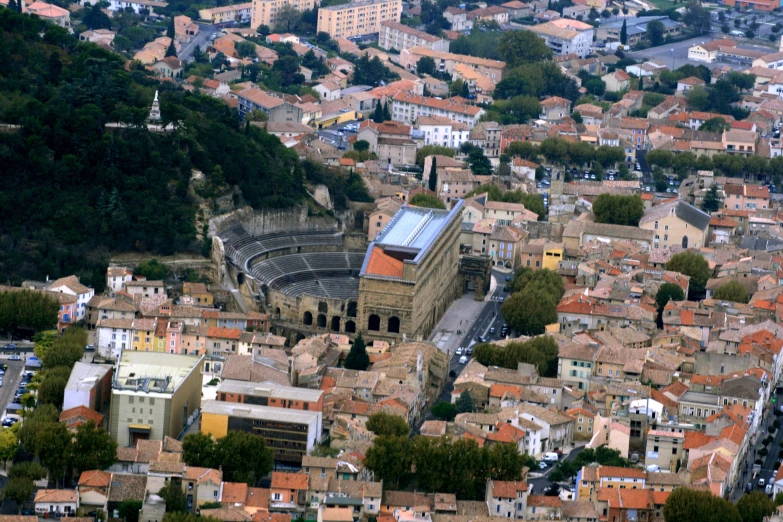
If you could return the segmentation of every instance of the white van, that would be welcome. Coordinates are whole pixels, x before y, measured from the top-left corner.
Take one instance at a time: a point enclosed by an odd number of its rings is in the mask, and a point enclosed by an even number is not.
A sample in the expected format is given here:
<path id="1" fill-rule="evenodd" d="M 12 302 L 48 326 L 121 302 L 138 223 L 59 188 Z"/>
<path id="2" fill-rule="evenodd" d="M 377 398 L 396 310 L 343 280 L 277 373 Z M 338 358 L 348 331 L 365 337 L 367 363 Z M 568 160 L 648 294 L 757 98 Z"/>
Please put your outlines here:
<path id="1" fill-rule="evenodd" d="M 549 462 L 557 462 L 559 458 L 557 453 L 552 452 L 548 452 L 544 454 L 543 460 Z"/>
<path id="2" fill-rule="evenodd" d="M 767 484 L 765 487 L 765 493 L 769 496 L 771 496 L 773 491 L 773 485 L 771 484 Z"/>
<path id="3" fill-rule="evenodd" d="M 463 355 L 459 359 L 459 364 L 466 364 L 467 362 L 467 357 Z"/>
<path id="4" fill-rule="evenodd" d="M 646 466 L 646 471 L 649 472 L 659 472 L 660 470 L 659 466 L 656 464 L 653 464 Z"/>

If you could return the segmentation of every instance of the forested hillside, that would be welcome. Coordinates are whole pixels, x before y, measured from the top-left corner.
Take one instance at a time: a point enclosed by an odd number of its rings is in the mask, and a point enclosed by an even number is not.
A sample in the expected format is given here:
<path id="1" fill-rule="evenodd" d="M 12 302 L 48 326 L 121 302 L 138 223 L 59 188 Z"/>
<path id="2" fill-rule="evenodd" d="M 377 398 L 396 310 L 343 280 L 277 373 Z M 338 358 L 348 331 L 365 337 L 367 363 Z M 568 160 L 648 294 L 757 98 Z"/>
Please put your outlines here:
<path id="1" fill-rule="evenodd" d="M 129 70 L 121 58 L 92 44 L 81 43 L 61 29 L 0 7 L 0 124 L 22 125 L 18 131 L 0 132 L 0 281 L 16 283 L 25 278 L 57 277 L 75 272 L 83 282 L 101 287 L 109 251 L 136 250 L 164 254 L 201 249 L 194 227 L 197 205 L 193 192 L 208 201 L 238 185 L 242 201 L 256 207 L 285 207 L 303 200 L 305 173 L 295 153 L 281 145 L 278 139 L 255 127 L 240 126 L 235 112 L 220 101 L 180 90 L 173 83 L 156 81 L 141 70 Z M 175 133 L 149 133 L 144 125 L 155 93 L 159 89 L 164 123 L 178 122 Z M 190 180 L 194 168 L 204 173 L 206 180 L 194 186 Z M 106 122 L 131 123 L 131 129 L 105 129 Z"/>

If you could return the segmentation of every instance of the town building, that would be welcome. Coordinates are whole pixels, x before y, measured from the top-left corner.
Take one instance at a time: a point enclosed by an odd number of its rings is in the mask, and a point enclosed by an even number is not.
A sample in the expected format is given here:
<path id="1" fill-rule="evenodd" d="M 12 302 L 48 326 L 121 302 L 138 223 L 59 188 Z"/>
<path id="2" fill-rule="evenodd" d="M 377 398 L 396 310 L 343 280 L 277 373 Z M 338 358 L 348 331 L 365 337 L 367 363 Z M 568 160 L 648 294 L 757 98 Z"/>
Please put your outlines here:
<path id="1" fill-rule="evenodd" d="M 654 232 L 653 246 L 657 248 L 666 248 L 678 245 L 685 249 L 690 248 L 699 248 L 708 245 L 708 231 L 710 219 L 710 215 L 682 200 L 677 200 L 672 202 L 659 205 L 647 210 L 639 223 L 639 229 Z"/>
<path id="2" fill-rule="evenodd" d="M 253 0 L 252 4 L 250 28 L 256 29 L 262 25 L 273 28 L 277 25 L 277 12 L 284 6 L 291 6 L 300 12 L 313 9 L 316 5 L 315 0 Z"/>
<path id="3" fill-rule="evenodd" d="M 198 10 L 200 20 L 215 24 L 221 24 L 229 22 L 233 22 L 246 23 L 250 21 L 252 17 L 252 12 L 253 2 L 246 2 L 237 4 Z"/>
<path id="4" fill-rule="evenodd" d="M 359 36 L 381 32 L 381 23 L 385 21 L 400 22 L 402 7 L 402 0 L 360 0 L 344 4 L 327 6 L 319 9 L 317 27 L 318 32 L 326 32 L 333 38 Z"/>
<path id="5" fill-rule="evenodd" d="M 413 47 L 423 47 L 438 51 L 448 52 L 449 48 L 449 41 L 444 39 L 410 27 L 395 21 L 382 21 L 379 36 L 378 44 L 380 48 L 386 50 L 395 49 L 398 51 L 406 50 Z"/>
<path id="6" fill-rule="evenodd" d="M 462 64 L 470 67 L 493 82 L 498 83 L 503 79 L 506 63 L 501 61 L 451 53 L 437 50 L 427 47 L 411 47 L 400 52 L 400 65 L 410 71 L 415 71 L 419 60 L 423 57 L 431 57 L 435 62 L 437 71 L 453 75 L 455 70 L 455 66 Z"/>
<path id="7" fill-rule="evenodd" d="M 554 51 L 555 55 L 562 55 L 575 54 L 581 58 L 585 58 L 591 52 L 591 48 L 594 32 L 593 26 L 580 21 L 562 18 L 541 24 L 526 27 L 526 29 L 531 31 L 543 39 L 548 47 Z"/>
<path id="8" fill-rule="evenodd" d="M 112 389 L 109 431 L 120 447 L 135 446 L 139 440 L 162 440 L 167 436 L 176 438 L 186 426 L 191 415 L 201 407 L 201 373 L 202 357 L 123 350 L 120 355 L 116 368 Z"/>
<path id="9" fill-rule="evenodd" d="M 202 411 L 201 432 L 220 438 L 230 432 L 241 431 L 259 435 L 264 438 L 267 446 L 273 450 L 275 461 L 291 465 L 301 465 L 303 456 L 307 455 L 314 446 L 320 442 L 322 419 L 322 412 L 293 409 L 284 409 L 253 404 L 247 402 L 239 403 L 214 400 L 205 402 Z"/>

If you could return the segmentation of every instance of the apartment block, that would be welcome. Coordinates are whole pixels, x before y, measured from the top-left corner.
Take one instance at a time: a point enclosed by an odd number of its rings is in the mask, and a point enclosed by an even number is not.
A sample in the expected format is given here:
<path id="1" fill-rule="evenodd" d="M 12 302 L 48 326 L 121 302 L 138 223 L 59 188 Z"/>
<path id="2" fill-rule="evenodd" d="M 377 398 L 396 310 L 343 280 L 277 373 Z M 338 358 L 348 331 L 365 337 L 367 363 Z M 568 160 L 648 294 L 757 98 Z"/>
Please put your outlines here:
<path id="1" fill-rule="evenodd" d="M 423 47 L 438 51 L 448 52 L 449 46 L 449 41 L 444 39 L 393 21 L 383 21 L 379 33 L 379 46 L 383 49 L 387 50 L 394 49 L 400 51 L 416 47 Z"/>
<path id="2" fill-rule="evenodd" d="M 591 25 L 576 20 L 564 19 L 556 20 L 532 26 L 527 29 L 533 32 L 544 40 L 547 46 L 554 51 L 555 55 L 560 55 L 575 54 L 582 58 L 586 57 L 591 51 L 594 29 Z"/>
<path id="3" fill-rule="evenodd" d="M 408 49 L 401 50 L 400 57 L 400 64 L 407 69 L 411 71 L 415 70 L 419 60 L 426 56 L 431 58 L 435 61 L 436 67 L 439 72 L 443 72 L 453 75 L 455 71 L 455 66 L 462 64 L 467 65 L 495 83 L 499 82 L 502 80 L 506 63 L 502 61 L 481 58 L 465 55 L 455 54 L 419 46 Z"/>
<path id="4" fill-rule="evenodd" d="M 251 20 L 252 12 L 253 2 L 243 3 L 207 9 L 203 9 L 199 10 L 199 17 L 201 20 L 216 24 L 230 22 L 246 22 Z"/>
<path id="5" fill-rule="evenodd" d="M 466 104 L 454 98 L 442 99 L 420 96 L 400 91 L 393 99 L 392 120 L 407 123 L 413 123 L 420 117 L 442 116 L 456 122 L 467 124 L 471 129 L 475 126 L 484 112 L 481 108 Z"/>
<path id="6" fill-rule="evenodd" d="M 385 21 L 399 22 L 401 17 L 402 4 L 401 0 L 363 0 L 346 4 L 329 6 L 320 8 L 318 12 L 318 19 L 317 30 L 328 33 L 332 38 L 349 37 L 377 33 L 381 32 L 381 23 Z"/>
<path id="7" fill-rule="evenodd" d="M 273 29 L 277 22 L 277 14 L 284 6 L 288 5 L 292 6 L 298 11 L 312 10 L 315 5 L 315 0 L 253 0 L 252 4 L 251 21 L 251 28 L 257 28 L 263 24 Z"/>
<path id="8" fill-rule="evenodd" d="M 201 432 L 220 438 L 230 432 L 241 431 L 263 436 L 267 446 L 273 450 L 275 461 L 292 464 L 301 465 L 302 459 L 320 440 L 322 425 L 322 412 L 278 408 L 252 404 L 215 401 L 206 401 L 202 411 Z"/>
<path id="9" fill-rule="evenodd" d="M 163 440 L 165 436 L 176 438 L 187 424 L 187 420 L 201 405 L 201 373 L 202 357 L 126 350 L 120 354 L 113 383 L 109 426 L 111 434 L 120 447 L 135 446 L 139 440 Z"/>

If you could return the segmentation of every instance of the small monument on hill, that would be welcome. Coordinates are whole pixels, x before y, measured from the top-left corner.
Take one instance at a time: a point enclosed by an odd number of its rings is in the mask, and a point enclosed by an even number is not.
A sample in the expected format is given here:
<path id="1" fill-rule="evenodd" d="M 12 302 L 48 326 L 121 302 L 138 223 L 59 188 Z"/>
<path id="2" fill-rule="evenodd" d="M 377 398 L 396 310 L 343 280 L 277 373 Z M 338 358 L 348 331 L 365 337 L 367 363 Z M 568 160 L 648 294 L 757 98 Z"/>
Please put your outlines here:
<path id="1" fill-rule="evenodd" d="M 161 116 L 159 103 L 158 98 L 158 92 L 156 89 L 155 97 L 148 117 L 148 121 L 156 123 L 161 121 Z"/>

